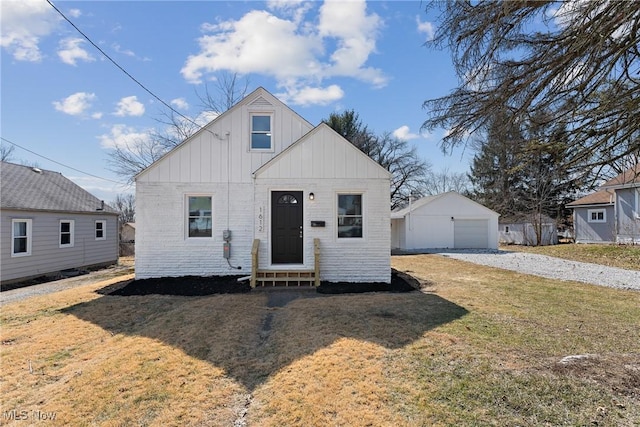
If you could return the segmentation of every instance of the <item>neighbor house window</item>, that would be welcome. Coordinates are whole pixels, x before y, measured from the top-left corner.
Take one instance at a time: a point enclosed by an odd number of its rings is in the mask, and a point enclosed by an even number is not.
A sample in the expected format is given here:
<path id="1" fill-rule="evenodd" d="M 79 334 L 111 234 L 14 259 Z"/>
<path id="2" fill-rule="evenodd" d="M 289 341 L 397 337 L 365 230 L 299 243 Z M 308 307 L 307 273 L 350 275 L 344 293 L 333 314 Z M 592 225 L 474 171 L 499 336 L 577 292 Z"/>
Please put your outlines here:
<path id="1" fill-rule="evenodd" d="M 95 240 L 106 240 L 106 220 L 99 220 L 95 222 Z"/>
<path id="2" fill-rule="evenodd" d="M 338 194 L 338 238 L 363 238 L 362 194 Z"/>
<path id="3" fill-rule="evenodd" d="M 592 210 L 588 210 L 588 222 L 595 223 L 602 223 L 606 222 L 606 210 L 604 209 L 596 209 Z"/>
<path id="4" fill-rule="evenodd" d="M 255 114 L 251 116 L 251 150 L 272 150 L 272 130 L 271 115 L 261 115 Z"/>
<path id="5" fill-rule="evenodd" d="M 188 196 L 188 237 L 192 238 L 205 237 L 212 237 L 212 196 Z"/>
<path id="6" fill-rule="evenodd" d="M 60 238 L 59 243 L 59 247 L 63 248 L 64 247 L 74 247 L 74 220 L 60 220 L 59 235 Z"/>
<path id="7" fill-rule="evenodd" d="M 31 255 L 31 243 L 32 223 L 32 219 L 12 219 L 12 257 L 23 256 L 27 256 Z"/>

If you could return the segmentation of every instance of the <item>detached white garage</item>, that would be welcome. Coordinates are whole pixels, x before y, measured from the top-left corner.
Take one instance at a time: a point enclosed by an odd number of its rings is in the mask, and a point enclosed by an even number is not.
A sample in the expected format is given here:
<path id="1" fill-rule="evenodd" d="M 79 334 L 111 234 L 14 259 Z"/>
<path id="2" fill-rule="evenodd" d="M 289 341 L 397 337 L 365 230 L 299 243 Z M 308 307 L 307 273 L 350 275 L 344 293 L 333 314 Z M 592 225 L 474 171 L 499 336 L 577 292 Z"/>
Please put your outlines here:
<path id="1" fill-rule="evenodd" d="M 449 192 L 438 195 L 426 197 L 413 202 L 408 207 L 391 213 L 391 239 L 392 249 L 413 250 L 438 248 L 473 249 L 498 249 L 498 220 L 499 214 L 474 201 L 455 192 Z"/>

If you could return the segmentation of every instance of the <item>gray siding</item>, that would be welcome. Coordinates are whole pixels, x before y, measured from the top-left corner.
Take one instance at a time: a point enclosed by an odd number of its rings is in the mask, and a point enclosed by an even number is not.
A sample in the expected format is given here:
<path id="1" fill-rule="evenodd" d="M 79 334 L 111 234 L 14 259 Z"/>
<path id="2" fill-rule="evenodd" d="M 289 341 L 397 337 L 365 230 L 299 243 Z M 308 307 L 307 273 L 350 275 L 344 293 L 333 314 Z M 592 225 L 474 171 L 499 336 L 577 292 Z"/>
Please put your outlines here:
<path id="1" fill-rule="evenodd" d="M 578 243 L 593 243 L 604 242 L 606 243 L 615 242 L 615 233 L 614 210 L 613 206 L 594 206 L 589 207 L 574 207 L 574 219 L 575 241 Z M 588 211 L 593 209 L 606 209 L 606 222 L 602 223 L 588 222 Z"/>
<path id="2" fill-rule="evenodd" d="M 616 198 L 617 230 L 618 232 L 617 241 L 621 243 L 628 243 L 640 241 L 640 218 L 638 218 L 640 212 L 637 212 L 639 203 L 636 199 L 638 196 L 638 189 L 634 188 L 616 189 Z"/>
<path id="3" fill-rule="evenodd" d="M 27 212 L 12 210 L 3 210 L 0 219 L 0 250 L 1 264 L 0 281 L 5 282 L 14 281 L 18 279 L 42 275 L 70 268 L 78 268 L 92 265 L 116 262 L 118 258 L 118 241 L 117 216 L 105 214 L 90 214 L 43 212 Z M 12 219 L 32 219 L 31 248 L 31 255 L 27 256 L 12 257 L 11 249 L 12 229 Z M 74 220 L 74 232 L 73 247 L 59 247 L 59 234 L 60 220 Z M 106 240 L 95 240 L 95 223 L 98 219 L 106 221 Z"/>

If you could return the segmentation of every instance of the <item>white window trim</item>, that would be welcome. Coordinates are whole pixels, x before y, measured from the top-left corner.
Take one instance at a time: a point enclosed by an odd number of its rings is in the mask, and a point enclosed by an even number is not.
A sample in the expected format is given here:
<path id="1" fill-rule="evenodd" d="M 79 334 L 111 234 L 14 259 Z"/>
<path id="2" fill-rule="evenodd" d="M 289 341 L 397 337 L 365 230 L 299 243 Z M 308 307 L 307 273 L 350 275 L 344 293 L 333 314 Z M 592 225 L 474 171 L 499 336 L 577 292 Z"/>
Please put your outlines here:
<path id="1" fill-rule="evenodd" d="M 107 234 L 106 229 L 107 221 L 105 220 L 96 220 L 94 226 L 94 236 L 96 241 L 102 240 L 106 240 L 107 238 Z M 97 233 L 98 230 L 97 227 L 98 222 L 102 224 L 102 232 L 103 236 L 98 238 Z"/>
<path id="2" fill-rule="evenodd" d="M 588 209 L 587 214 L 587 222 L 590 223 L 606 223 L 607 221 L 606 209 Z M 592 215 L 593 213 L 597 213 L 602 211 L 603 215 L 603 219 L 602 220 L 596 219 L 592 219 Z"/>
<path id="3" fill-rule="evenodd" d="M 636 220 L 640 220 L 640 188 L 636 188 L 635 207 L 635 218 Z"/>
<path id="4" fill-rule="evenodd" d="M 196 193 L 190 193 L 185 195 L 184 200 L 184 227 L 185 239 L 191 241 L 200 241 L 211 240 L 215 237 L 214 208 L 214 194 Z M 190 215 L 189 208 L 189 197 L 211 197 L 211 218 L 212 236 L 189 236 L 189 219 Z"/>
<path id="5" fill-rule="evenodd" d="M 275 152 L 274 135 L 274 112 L 270 111 L 254 111 L 249 113 L 249 136 L 248 141 L 249 147 L 249 151 L 256 152 Z M 253 122 L 253 116 L 268 116 L 270 119 L 270 148 L 252 148 Z"/>
<path id="6" fill-rule="evenodd" d="M 341 242 L 354 242 L 354 243 L 366 241 L 367 237 L 368 228 L 366 225 L 366 198 L 365 191 L 361 190 L 355 190 L 351 191 L 347 190 L 341 190 L 335 193 L 334 206 L 335 212 L 334 216 L 336 227 L 334 231 L 334 237 L 336 241 Z M 339 237 L 338 232 L 339 222 L 338 218 L 339 214 L 339 195 L 360 195 L 362 204 L 361 208 L 362 224 L 362 237 Z"/>
<path id="7" fill-rule="evenodd" d="M 60 220 L 59 223 L 59 234 L 58 232 L 59 240 L 59 247 L 62 248 L 74 247 L 75 235 L 74 231 L 75 227 L 75 221 L 73 220 Z M 65 223 L 69 223 L 70 225 L 69 229 L 70 239 L 70 243 L 66 244 L 62 244 L 61 242 L 62 232 L 62 224 Z"/>
<path id="8" fill-rule="evenodd" d="M 32 252 L 32 219 L 22 219 L 18 218 L 16 219 L 12 219 L 11 234 L 12 237 L 11 242 L 11 257 L 17 257 L 30 256 Z M 15 237 L 19 237 L 14 234 L 15 229 L 14 224 L 18 222 L 26 222 L 26 230 L 27 248 L 26 252 L 15 253 Z"/>

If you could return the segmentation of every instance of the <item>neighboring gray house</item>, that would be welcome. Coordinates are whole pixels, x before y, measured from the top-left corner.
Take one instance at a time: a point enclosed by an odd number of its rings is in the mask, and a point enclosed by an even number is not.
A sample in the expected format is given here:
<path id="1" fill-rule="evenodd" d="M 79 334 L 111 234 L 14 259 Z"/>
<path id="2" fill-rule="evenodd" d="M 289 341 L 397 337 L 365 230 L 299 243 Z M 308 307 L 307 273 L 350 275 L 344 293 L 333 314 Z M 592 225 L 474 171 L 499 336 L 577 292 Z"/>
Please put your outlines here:
<path id="1" fill-rule="evenodd" d="M 573 214 L 575 239 L 576 243 L 599 243 L 603 242 L 618 243 L 640 243 L 640 164 L 628 170 L 603 184 L 600 190 L 567 205 L 575 210 Z"/>
<path id="2" fill-rule="evenodd" d="M 499 242 L 502 244 L 511 244 L 533 246 L 544 245 L 554 245 L 558 243 L 557 229 L 555 220 L 545 215 L 524 215 L 515 217 L 501 218 L 499 222 Z M 538 243 L 538 234 L 540 234 L 540 243 Z"/>
<path id="3" fill-rule="evenodd" d="M 118 261 L 118 214 L 104 203 L 59 173 L 38 168 L 0 162 L 0 261 L 0 282 L 4 284 L 58 272 L 67 269 L 108 265 Z"/>

